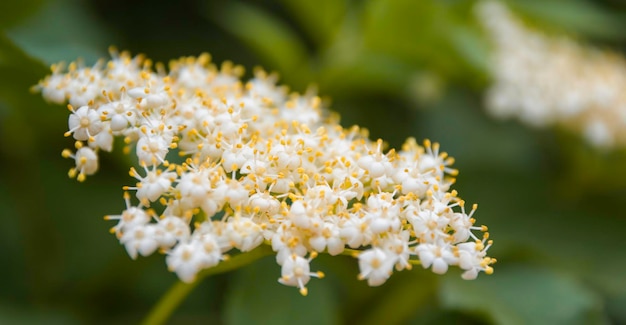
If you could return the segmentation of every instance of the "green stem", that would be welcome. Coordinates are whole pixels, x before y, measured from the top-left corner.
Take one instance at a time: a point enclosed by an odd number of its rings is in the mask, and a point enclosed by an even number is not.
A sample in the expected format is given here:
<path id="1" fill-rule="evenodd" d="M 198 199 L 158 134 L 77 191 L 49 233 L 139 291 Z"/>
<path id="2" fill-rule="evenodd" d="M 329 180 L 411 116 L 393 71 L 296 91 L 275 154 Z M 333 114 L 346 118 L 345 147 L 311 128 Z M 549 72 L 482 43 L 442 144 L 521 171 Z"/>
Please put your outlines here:
<path id="1" fill-rule="evenodd" d="M 216 266 L 205 270 L 199 273 L 196 280 L 191 283 L 185 283 L 178 280 L 161 298 L 141 323 L 147 325 L 160 324 L 164 324 L 175 310 L 195 287 L 198 285 L 203 278 L 208 276 L 222 273 L 236 269 L 251 263 L 272 253 L 271 247 L 262 244 L 261 246 L 249 252 L 243 253 L 222 262 Z"/>

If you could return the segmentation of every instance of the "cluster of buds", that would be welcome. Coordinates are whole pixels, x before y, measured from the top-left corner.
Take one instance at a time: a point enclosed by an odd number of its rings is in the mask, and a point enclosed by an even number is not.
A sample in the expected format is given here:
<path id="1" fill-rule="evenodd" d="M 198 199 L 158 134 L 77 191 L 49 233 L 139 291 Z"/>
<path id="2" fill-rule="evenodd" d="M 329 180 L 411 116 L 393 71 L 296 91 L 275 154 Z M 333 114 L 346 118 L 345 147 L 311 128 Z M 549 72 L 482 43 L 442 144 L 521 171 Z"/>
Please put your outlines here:
<path id="1" fill-rule="evenodd" d="M 489 33 L 494 45 L 494 54 L 491 66 L 494 83 L 488 91 L 487 106 L 491 113 L 498 117 L 517 117 L 529 125 L 541 127 L 549 125 L 559 125 L 581 135 L 591 144 L 598 147 L 607 148 L 626 145 L 626 96 L 623 90 L 626 88 L 626 61 L 621 55 L 588 47 L 566 37 L 551 37 L 525 27 L 522 22 L 515 18 L 502 3 L 494 1 L 479 2 L 477 13 Z"/>
<path id="2" fill-rule="evenodd" d="M 276 84 L 277 76 L 257 70 L 248 82 L 241 82 L 243 69 L 228 62 L 218 68 L 210 62 L 209 54 L 172 61 L 168 69 L 141 57 L 112 51 L 112 60 L 87 67 L 72 63 L 68 67 L 52 66 L 52 74 L 35 86 L 49 102 L 69 103 L 69 130 L 65 135 L 74 138 L 76 150 L 64 150 L 63 156 L 75 159 L 69 175 L 81 181 L 97 171 L 99 152 L 111 150 L 114 137 L 124 137 L 127 152 L 135 152 L 139 167 L 129 169 L 137 183 L 124 187 L 125 211 L 105 218 L 118 223 L 111 229 L 132 258 L 149 255 L 157 251 L 166 254 L 167 267 L 183 281 L 192 282 L 201 270 L 217 265 L 232 250 L 247 252 L 261 245 L 271 245 L 282 271 L 278 282 L 299 288 L 303 295 L 311 277 L 323 277 L 323 272 L 310 272 L 310 261 L 320 253 L 351 255 L 358 258 L 360 277 L 374 287 L 384 283 L 395 270 L 409 269 L 416 263 L 439 274 L 445 273 L 450 265 L 460 266 L 464 279 L 475 279 L 480 271 L 490 274 L 495 260 L 485 255 L 491 245 L 486 226 L 474 226 L 476 205 L 466 212 L 465 203 L 450 187 L 457 173 L 452 167 L 453 159 L 440 151 L 438 144 L 427 141 L 421 146 L 413 139 L 407 140 L 400 151 L 386 150 L 382 140 L 369 141 L 365 130 L 355 127 L 345 129 L 339 125 L 337 117 L 323 109 L 321 99 L 313 94 L 288 94 L 287 89 Z"/>

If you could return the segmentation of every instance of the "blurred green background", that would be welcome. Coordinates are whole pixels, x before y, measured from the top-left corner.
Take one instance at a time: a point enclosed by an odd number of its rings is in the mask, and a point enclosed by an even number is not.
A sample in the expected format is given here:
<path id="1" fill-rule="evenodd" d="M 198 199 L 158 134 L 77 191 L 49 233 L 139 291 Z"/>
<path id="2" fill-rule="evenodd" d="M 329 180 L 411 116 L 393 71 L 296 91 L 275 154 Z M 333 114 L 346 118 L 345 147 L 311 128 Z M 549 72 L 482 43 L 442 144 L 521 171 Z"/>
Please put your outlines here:
<path id="1" fill-rule="evenodd" d="M 39 95 L 31 95 L 28 89 L 47 74 L 49 63 L 81 57 L 89 64 L 106 55 L 110 44 L 160 61 L 209 51 L 217 63 L 230 59 L 251 71 L 257 64 L 280 74 L 282 82 L 301 92 L 313 83 L 341 116 L 343 126 L 358 124 L 369 129 L 372 138 L 383 138 L 396 148 L 409 136 L 441 142 L 442 148 L 456 158 L 460 175 L 455 187 L 468 203 L 479 202 L 478 223 L 488 225 L 495 243 L 488 253 L 498 259 L 493 275 L 466 282 L 455 269 L 441 277 L 420 269 L 395 273 L 383 287 L 371 288 L 355 279 L 359 269 L 353 258 L 320 256 L 311 268 L 325 271 L 327 279 L 310 281 L 308 298 L 276 282 L 281 273 L 272 256 L 234 272 L 205 279 L 174 314 L 170 323 L 261 324 L 626 324 L 626 211 L 626 150 L 599 151 L 588 146 L 577 136 L 557 129 L 533 130 L 515 121 L 496 121 L 487 116 L 483 107 L 483 92 L 489 84 L 489 42 L 472 12 L 473 0 L 339 0 L 135 1 L 113 0 L 30 0 L 0 2 L 0 248 L 2 255 L 0 302 L 0 324 L 105 324 L 138 322 L 177 278 L 166 270 L 163 256 L 156 255 L 132 261 L 108 229 L 112 224 L 102 220 L 102 215 L 119 213 L 124 207 L 121 187 L 132 182 L 127 174 L 128 162 L 119 145 L 113 154 L 102 154 L 101 171 L 81 185 L 65 175 L 73 162 L 61 159 L 60 151 L 72 144 L 63 134 L 67 129 L 67 111 L 63 107 L 46 104 Z M 626 3 L 618 0 L 570 1 L 508 0 L 514 12 L 538 28 L 578 38 L 600 47 L 622 52 L 626 47 Z"/>

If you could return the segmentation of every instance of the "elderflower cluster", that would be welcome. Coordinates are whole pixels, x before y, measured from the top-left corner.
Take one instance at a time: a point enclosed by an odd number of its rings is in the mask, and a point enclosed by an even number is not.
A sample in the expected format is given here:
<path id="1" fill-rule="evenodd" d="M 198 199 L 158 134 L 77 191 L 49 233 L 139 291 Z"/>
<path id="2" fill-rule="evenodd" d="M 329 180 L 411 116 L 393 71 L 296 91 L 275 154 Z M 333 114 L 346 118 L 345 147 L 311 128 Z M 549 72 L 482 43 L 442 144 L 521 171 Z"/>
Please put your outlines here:
<path id="1" fill-rule="evenodd" d="M 58 103 L 69 101 L 69 129 L 65 135 L 74 137 L 76 150 L 64 150 L 63 155 L 76 161 L 69 174 L 81 181 L 98 170 L 98 154 L 112 149 L 114 137 L 124 137 L 127 152 L 135 152 L 140 168 L 129 168 L 135 184 L 125 187 L 125 211 L 105 218 L 118 223 L 111 229 L 132 259 L 159 251 L 165 254 L 168 268 L 186 282 L 193 281 L 201 270 L 215 266 L 227 257 L 231 249 L 246 253 L 260 245 L 271 245 L 281 269 L 280 283 L 299 288 L 303 295 L 311 277 L 322 277 L 323 273 L 310 271 L 310 261 L 320 253 L 352 255 L 359 259 L 360 277 L 374 287 L 384 283 L 395 270 L 410 269 L 415 263 L 443 275 L 450 265 L 461 267 L 464 279 L 475 279 L 480 271 L 491 274 L 494 260 L 486 255 L 491 243 L 485 226 L 475 226 L 475 205 L 467 212 L 464 201 L 450 187 L 458 171 L 450 167 L 454 160 L 439 150 L 438 144 L 425 141 L 422 147 L 412 139 L 407 140 L 400 151 L 385 150 L 382 140 L 370 142 L 365 131 L 356 127 L 345 129 L 321 107 L 321 98 L 311 94 L 288 94 L 286 89 L 276 84 L 277 78 L 258 69 L 247 83 L 240 80 L 244 69 L 226 62 L 218 69 L 206 54 L 171 62 L 168 70 L 141 57 L 112 51 L 112 60 L 89 67 L 73 64 L 67 67 L 53 66 L 53 73 L 35 86 L 47 100 Z"/>
<path id="2" fill-rule="evenodd" d="M 571 39 L 563 37 L 551 37 L 529 29 L 513 16 L 502 3 L 494 1 L 483 1 L 477 7 L 478 16 L 485 26 L 494 44 L 494 54 L 491 71 L 494 82 L 487 94 L 487 107 L 493 115 L 504 118 L 515 117 L 532 126 L 560 125 L 583 136 L 592 145 L 606 148 L 626 145 L 626 60 L 620 55 L 587 47 Z"/>

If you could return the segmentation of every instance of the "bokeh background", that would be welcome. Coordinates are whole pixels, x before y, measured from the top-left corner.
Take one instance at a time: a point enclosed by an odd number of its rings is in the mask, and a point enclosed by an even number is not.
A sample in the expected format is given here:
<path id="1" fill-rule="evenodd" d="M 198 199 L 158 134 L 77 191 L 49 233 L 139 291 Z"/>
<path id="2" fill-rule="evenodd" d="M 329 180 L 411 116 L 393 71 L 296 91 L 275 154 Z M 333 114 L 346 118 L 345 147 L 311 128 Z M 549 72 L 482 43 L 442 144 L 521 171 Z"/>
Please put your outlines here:
<path id="1" fill-rule="evenodd" d="M 343 126 L 358 124 L 369 129 L 372 138 L 383 138 L 396 148 L 409 136 L 436 141 L 453 157 L 460 172 L 455 188 L 468 203 L 479 202 L 478 222 L 489 226 L 494 245 L 488 254 L 498 259 L 493 275 L 466 282 L 455 269 L 440 277 L 418 268 L 394 274 L 383 287 L 371 288 L 356 279 L 358 268 L 354 258 L 320 256 L 312 267 L 326 272 L 327 278 L 309 282 L 309 297 L 301 297 L 296 290 L 278 284 L 280 269 L 271 256 L 237 271 L 205 279 L 174 314 L 170 323 L 266 324 L 626 324 L 626 151 L 622 148 L 603 150 L 590 147 L 579 136 L 557 128 L 533 129 L 514 120 L 493 120 L 484 109 L 484 93 L 489 84 L 490 45 L 472 9 L 476 0 L 316 0 L 143 1 L 107 0 L 27 0 L 0 2 L 0 324 L 85 324 L 137 323 L 177 279 L 166 270 L 163 256 L 155 255 L 132 262 L 101 216 L 118 213 L 124 208 L 121 186 L 133 183 L 127 172 L 129 161 L 119 150 L 102 156 L 101 171 L 82 184 L 66 177 L 72 162 L 61 158 L 60 151 L 73 143 L 62 135 L 67 129 L 67 110 L 30 93 L 28 89 L 47 74 L 50 63 L 82 57 L 88 65 L 107 55 L 108 45 L 144 54 L 158 62 L 209 51 L 216 62 L 231 60 L 246 67 L 249 74 L 256 65 L 280 73 L 281 81 L 300 93 L 313 85 L 341 117 Z M 622 53 L 626 48 L 626 3 L 618 0 L 586 1 L 508 0 L 515 14 L 540 30 L 563 34 L 600 48 Z"/>

